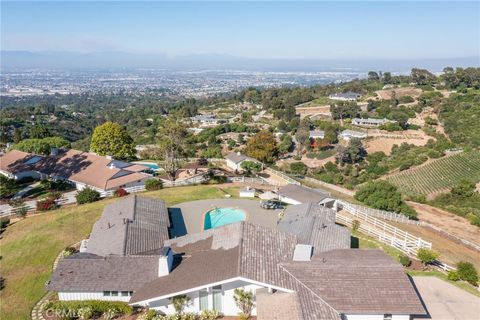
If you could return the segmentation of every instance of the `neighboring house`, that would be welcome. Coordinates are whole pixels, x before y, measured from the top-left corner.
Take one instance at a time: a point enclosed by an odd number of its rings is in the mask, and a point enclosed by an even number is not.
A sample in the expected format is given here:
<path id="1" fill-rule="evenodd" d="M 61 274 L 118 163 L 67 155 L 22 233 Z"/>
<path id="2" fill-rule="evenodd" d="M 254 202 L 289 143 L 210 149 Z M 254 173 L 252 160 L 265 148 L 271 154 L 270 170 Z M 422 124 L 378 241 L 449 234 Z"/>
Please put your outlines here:
<path id="1" fill-rule="evenodd" d="M 324 131 L 316 130 L 311 130 L 309 133 L 309 138 L 312 139 L 324 139 L 325 135 L 325 133 Z"/>
<path id="2" fill-rule="evenodd" d="M 75 184 L 78 190 L 88 187 L 101 192 L 144 185 L 144 181 L 151 177 L 151 175 L 144 173 L 150 169 L 145 166 L 112 159 L 111 157 L 104 157 L 91 153 L 70 149 L 53 149 L 51 154 L 47 156 L 43 156 L 12 150 L 0 158 L 0 173 L 15 179 L 20 179 L 26 177 L 31 177 L 37 179 L 45 179 L 50 178 L 56 180 L 66 180 Z"/>
<path id="3" fill-rule="evenodd" d="M 259 161 L 255 159 L 242 154 L 240 152 L 236 152 L 228 154 L 225 158 L 227 167 L 228 167 L 235 171 L 243 171 L 241 165 L 244 161 L 248 161 L 259 162 Z"/>
<path id="4" fill-rule="evenodd" d="M 289 184 L 282 187 L 278 190 L 278 199 L 286 203 L 295 205 L 310 202 L 331 206 L 336 199 L 331 198 L 329 193 L 327 193 L 322 190 L 309 188 L 304 186 L 293 184 Z"/>
<path id="5" fill-rule="evenodd" d="M 395 121 L 390 120 L 383 118 L 385 119 L 378 119 L 368 118 L 364 119 L 360 118 L 353 118 L 352 120 L 352 124 L 355 125 L 361 126 L 376 127 L 389 123 L 395 123 Z"/>
<path id="6" fill-rule="evenodd" d="M 348 101 L 355 101 L 362 96 L 362 95 L 351 91 L 348 92 L 342 93 L 337 93 L 329 95 L 329 99 L 333 100 Z"/>
<path id="7" fill-rule="evenodd" d="M 356 131 L 350 130 L 345 130 L 341 132 L 340 137 L 346 140 L 350 140 L 353 138 L 364 139 L 368 137 L 367 133 L 363 132 Z"/>
<path id="8" fill-rule="evenodd" d="M 202 115 L 197 115 L 189 118 L 194 123 L 198 124 L 203 127 L 208 127 L 218 125 L 218 124 L 227 122 L 227 120 L 223 119 L 218 119 L 215 114 L 200 114 Z"/>
<path id="9" fill-rule="evenodd" d="M 286 221 L 280 228 L 285 228 L 287 232 L 256 225 L 246 222 L 240 222 L 165 241 L 169 226 L 167 210 L 161 200 L 131 197 L 107 209 L 94 227 L 85 252 L 72 255 L 60 261 L 47 285 L 47 289 L 59 292 L 59 300 L 84 300 L 91 299 L 127 301 L 130 305 L 147 307 L 163 314 L 175 314 L 171 298 L 180 295 L 186 295 L 191 299 L 184 312 L 197 312 L 214 309 L 226 316 L 237 316 L 240 311 L 234 301 L 234 289 L 241 288 L 252 291 L 255 298 L 253 313 L 259 319 L 296 320 L 333 319 L 337 320 L 378 319 L 407 320 L 412 315 L 426 315 L 425 310 L 402 266 L 380 250 L 345 249 L 348 231 L 342 231 L 334 223 L 334 212 L 314 204 L 295 206 L 286 213 Z M 297 219 L 303 220 L 304 235 L 288 225 Z M 309 227 L 307 220 L 313 217 L 320 222 Z M 148 233 L 155 225 L 161 226 L 156 232 Z M 321 242 L 331 242 L 330 247 Z M 102 241 L 92 242 L 96 238 Z"/>

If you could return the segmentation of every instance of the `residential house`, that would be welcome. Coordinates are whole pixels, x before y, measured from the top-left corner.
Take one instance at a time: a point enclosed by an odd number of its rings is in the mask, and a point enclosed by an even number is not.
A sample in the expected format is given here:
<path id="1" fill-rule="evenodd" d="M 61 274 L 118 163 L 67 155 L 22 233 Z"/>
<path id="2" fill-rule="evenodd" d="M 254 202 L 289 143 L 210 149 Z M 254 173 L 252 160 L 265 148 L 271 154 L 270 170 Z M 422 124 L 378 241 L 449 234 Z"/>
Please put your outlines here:
<path id="1" fill-rule="evenodd" d="M 333 206 L 335 199 L 331 198 L 329 193 L 319 189 L 314 189 L 300 185 L 292 184 L 288 184 L 278 189 L 278 199 L 286 203 L 295 205 L 310 202 L 329 206 Z"/>
<path id="2" fill-rule="evenodd" d="M 325 137 L 325 131 L 315 130 L 310 130 L 309 134 L 309 138 L 312 139 L 324 139 Z"/>
<path id="3" fill-rule="evenodd" d="M 240 311 L 234 300 L 234 289 L 241 288 L 254 292 L 255 300 L 253 314 L 259 319 L 295 320 L 334 319 L 338 320 L 377 319 L 407 320 L 412 315 L 426 315 L 425 310 L 402 266 L 380 250 L 347 249 L 348 231 L 339 231 L 342 227 L 334 225 L 334 211 L 312 204 L 293 206 L 286 214 L 287 221 L 276 230 L 246 222 L 240 222 L 167 240 L 168 214 L 161 200 L 132 197 L 120 201 L 124 202 L 107 209 L 94 227 L 85 252 L 75 254 L 60 261 L 47 285 L 47 289 L 57 291 L 61 300 L 81 300 L 92 299 L 125 301 L 134 306 L 147 307 L 163 314 L 175 314 L 171 298 L 180 295 L 186 295 L 191 299 L 184 311 L 197 313 L 201 311 L 214 309 L 226 316 L 236 316 Z M 316 222 L 311 227 L 307 223 L 313 218 Z M 296 225 L 304 230 L 304 235 L 296 229 Z M 297 219 L 304 221 L 293 226 Z"/>
<path id="4" fill-rule="evenodd" d="M 239 152 L 235 152 L 228 154 L 225 158 L 227 167 L 228 167 L 233 170 L 238 172 L 243 171 L 241 164 L 246 161 L 250 161 L 257 162 L 258 164 L 259 161 L 255 159 L 242 154 Z"/>
<path id="5" fill-rule="evenodd" d="M 350 91 L 349 92 L 341 93 L 337 93 L 329 95 L 329 99 L 333 100 L 346 101 L 355 101 L 362 96 L 361 95 L 361 94 Z"/>
<path id="6" fill-rule="evenodd" d="M 349 140 L 353 139 L 351 138 L 364 139 L 368 137 L 367 133 L 358 131 L 349 130 L 345 130 L 341 132 L 340 137 L 348 141 Z"/>
<path id="7" fill-rule="evenodd" d="M 222 123 L 226 123 L 228 121 L 226 120 L 217 118 L 215 114 L 201 114 L 189 118 L 194 123 L 198 124 L 202 127 L 210 127 L 215 126 Z"/>
<path id="8" fill-rule="evenodd" d="M 383 118 L 385 119 L 378 119 L 368 118 L 364 119 L 360 118 L 353 118 L 352 120 L 352 124 L 355 125 L 361 126 L 376 127 L 389 123 L 395 123 L 395 121 L 390 120 Z"/>
<path id="9" fill-rule="evenodd" d="M 145 181 L 152 177 L 146 173 L 149 169 L 147 166 L 116 160 L 110 157 L 104 157 L 91 153 L 70 149 L 52 149 L 52 153 L 47 156 L 38 155 L 14 150 L 9 152 L 0 158 L 0 173 L 4 175 L 18 180 L 25 177 L 31 177 L 35 179 L 45 179 L 64 180 L 72 182 L 78 190 L 88 187 L 101 192 L 115 190 L 119 188 L 127 188 L 139 186 L 143 186 Z"/>

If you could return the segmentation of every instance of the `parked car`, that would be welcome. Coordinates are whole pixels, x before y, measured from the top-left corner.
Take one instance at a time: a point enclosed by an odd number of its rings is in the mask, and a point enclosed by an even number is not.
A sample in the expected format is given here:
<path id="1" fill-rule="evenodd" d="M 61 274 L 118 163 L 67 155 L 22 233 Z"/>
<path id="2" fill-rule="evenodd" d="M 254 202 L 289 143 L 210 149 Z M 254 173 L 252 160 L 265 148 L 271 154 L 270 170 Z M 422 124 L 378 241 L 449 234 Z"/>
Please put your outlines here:
<path id="1" fill-rule="evenodd" d="M 276 201 L 269 200 L 267 201 L 263 201 L 260 203 L 260 207 L 264 209 L 282 209 L 283 207 L 283 206 L 280 202 Z"/>

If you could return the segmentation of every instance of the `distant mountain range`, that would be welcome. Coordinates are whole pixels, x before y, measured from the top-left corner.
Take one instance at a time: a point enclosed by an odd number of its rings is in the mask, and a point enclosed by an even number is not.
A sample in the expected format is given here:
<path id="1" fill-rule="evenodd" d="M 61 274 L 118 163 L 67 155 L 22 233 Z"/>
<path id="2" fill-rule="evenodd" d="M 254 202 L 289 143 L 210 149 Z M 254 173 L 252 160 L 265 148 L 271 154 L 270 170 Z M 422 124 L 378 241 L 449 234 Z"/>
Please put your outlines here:
<path id="1" fill-rule="evenodd" d="M 382 59 L 355 60 L 287 59 L 251 59 L 219 54 L 209 54 L 187 55 L 170 58 L 163 54 L 138 54 L 122 52 L 106 52 L 84 53 L 56 51 L 35 52 L 25 51 L 0 51 L 2 69 L 31 68 L 49 69 L 56 68 L 66 69 L 105 68 L 165 68 L 174 70 L 179 69 L 197 70 L 212 69 L 227 69 L 273 71 L 299 71 L 308 72 L 331 71 L 359 71 L 378 70 L 396 72 L 407 72 L 413 67 L 419 67 L 426 68 L 432 71 L 440 71 L 446 66 L 460 67 L 475 66 L 480 66 L 480 57 L 447 58 L 443 59 L 392 60 Z"/>

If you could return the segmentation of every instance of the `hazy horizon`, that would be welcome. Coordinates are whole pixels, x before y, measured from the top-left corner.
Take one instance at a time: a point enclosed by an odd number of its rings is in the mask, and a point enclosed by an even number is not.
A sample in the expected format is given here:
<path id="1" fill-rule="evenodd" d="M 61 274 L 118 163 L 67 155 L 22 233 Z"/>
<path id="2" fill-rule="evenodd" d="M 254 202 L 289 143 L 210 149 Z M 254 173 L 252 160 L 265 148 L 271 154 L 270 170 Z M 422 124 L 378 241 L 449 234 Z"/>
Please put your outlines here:
<path id="1" fill-rule="evenodd" d="M 201 2 L 165 2 L 161 1 L 143 2 L 115 1 L 105 2 L 89 1 L 83 2 L 1 1 L 1 49 L 6 52 L 67 52 L 78 55 L 100 55 L 107 52 L 175 60 L 196 56 L 200 57 L 211 56 L 221 59 L 304 61 L 357 60 L 419 61 L 426 60 L 451 60 L 480 57 L 480 2 L 423 1 L 419 2 L 366 1 L 362 2 Z"/>

